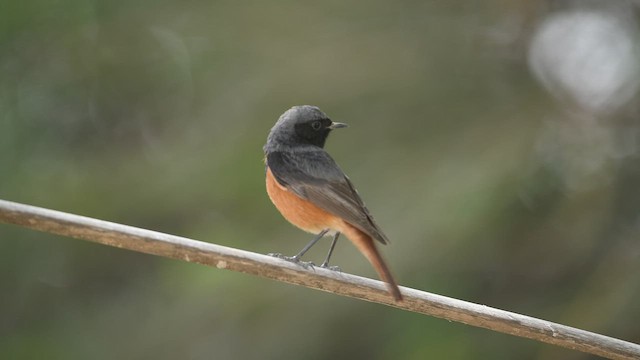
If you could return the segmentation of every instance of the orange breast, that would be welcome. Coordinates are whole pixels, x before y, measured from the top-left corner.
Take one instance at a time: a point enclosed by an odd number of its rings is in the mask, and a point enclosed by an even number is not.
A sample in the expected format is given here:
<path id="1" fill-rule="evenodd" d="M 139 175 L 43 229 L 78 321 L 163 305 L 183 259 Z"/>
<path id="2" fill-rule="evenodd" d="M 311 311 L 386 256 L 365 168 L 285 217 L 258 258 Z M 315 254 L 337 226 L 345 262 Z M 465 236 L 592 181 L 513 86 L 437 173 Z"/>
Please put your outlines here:
<path id="1" fill-rule="evenodd" d="M 312 233 L 318 233 L 325 229 L 328 229 L 340 231 L 343 224 L 342 220 L 334 215 L 301 198 L 278 183 L 269 168 L 267 168 L 266 179 L 267 192 L 271 200 L 276 207 L 287 220 L 294 225 L 303 230 Z"/>

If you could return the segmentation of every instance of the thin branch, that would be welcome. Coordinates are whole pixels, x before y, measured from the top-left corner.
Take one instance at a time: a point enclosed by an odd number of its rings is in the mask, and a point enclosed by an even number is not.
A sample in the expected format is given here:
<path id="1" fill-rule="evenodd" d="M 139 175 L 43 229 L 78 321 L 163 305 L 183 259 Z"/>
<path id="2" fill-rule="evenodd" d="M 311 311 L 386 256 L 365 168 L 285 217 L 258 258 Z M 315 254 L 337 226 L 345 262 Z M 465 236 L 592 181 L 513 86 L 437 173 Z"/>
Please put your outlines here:
<path id="1" fill-rule="evenodd" d="M 640 359 L 640 345 L 547 321 L 401 286 L 404 301 L 399 303 L 393 301 L 382 282 L 366 278 L 319 268 L 308 270 L 289 262 L 268 256 L 143 229 L 47 209 L 0 200 L 0 221 L 41 231 L 75 238 L 139 252 L 246 273 L 390 306 L 416 313 L 420 313 L 560 346 L 613 359 Z"/>

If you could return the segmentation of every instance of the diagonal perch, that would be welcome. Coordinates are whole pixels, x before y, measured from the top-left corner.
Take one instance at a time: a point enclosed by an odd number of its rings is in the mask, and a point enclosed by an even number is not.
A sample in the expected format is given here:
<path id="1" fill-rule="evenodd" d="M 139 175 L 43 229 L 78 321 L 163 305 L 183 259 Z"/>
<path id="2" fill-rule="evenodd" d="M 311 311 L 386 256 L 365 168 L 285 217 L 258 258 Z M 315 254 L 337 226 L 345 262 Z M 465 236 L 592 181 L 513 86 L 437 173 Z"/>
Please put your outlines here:
<path id="1" fill-rule="evenodd" d="M 640 359 L 640 345 L 547 321 L 401 286 L 404 301 L 398 304 L 390 298 L 382 282 L 370 279 L 320 268 L 309 271 L 289 262 L 268 256 L 129 226 L 32 206 L 0 200 L 0 221 L 50 233 L 66 236 L 139 252 L 246 273 L 390 306 L 409 311 L 429 315 L 551 344 L 612 359 Z"/>

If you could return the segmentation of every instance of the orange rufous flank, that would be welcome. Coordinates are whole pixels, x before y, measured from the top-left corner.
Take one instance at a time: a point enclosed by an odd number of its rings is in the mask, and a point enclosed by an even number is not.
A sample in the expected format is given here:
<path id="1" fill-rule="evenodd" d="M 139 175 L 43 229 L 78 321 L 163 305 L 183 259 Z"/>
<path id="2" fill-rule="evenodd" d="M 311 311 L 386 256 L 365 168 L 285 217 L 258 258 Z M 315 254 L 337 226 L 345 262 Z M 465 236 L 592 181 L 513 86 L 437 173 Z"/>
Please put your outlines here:
<path id="1" fill-rule="evenodd" d="M 316 234 L 325 229 L 336 231 L 344 234 L 369 261 L 383 281 L 387 283 L 390 292 L 398 302 L 402 299 L 398 286 L 381 256 L 372 238 L 364 232 L 337 216 L 326 211 L 288 190 L 275 179 L 270 169 L 266 170 L 266 182 L 267 192 L 272 202 L 285 218 L 292 224 L 305 231 Z"/>

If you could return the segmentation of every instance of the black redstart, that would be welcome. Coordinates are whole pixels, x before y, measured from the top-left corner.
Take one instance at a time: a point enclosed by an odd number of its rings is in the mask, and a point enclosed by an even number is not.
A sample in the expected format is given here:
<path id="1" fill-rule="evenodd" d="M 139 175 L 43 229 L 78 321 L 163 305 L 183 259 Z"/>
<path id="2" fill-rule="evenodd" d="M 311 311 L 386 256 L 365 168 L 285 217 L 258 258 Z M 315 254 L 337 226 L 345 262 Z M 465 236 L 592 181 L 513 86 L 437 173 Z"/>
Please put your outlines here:
<path id="1" fill-rule="evenodd" d="M 390 293 L 396 301 L 403 300 L 399 288 L 374 243 L 374 239 L 386 245 L 389 241 L 376 223 L 349 179 L 330 156 L 323 148 L 330 131 L 347 125 L 331 121 L 317 106 L 302 105 L 294 107 L 286 111 L 271 129 L 264 147 L 266 167 L 266 184 L 268 195 L 276 207 L 287 220 L 302 230 L 318 235 L 294 257 L 283 257 L 297 263 L 303 254 L 321 238 L 326 235 L 333 235 L 333 241 L 326 259 L 321 266 L 326 268 L 339 235 L 343 232 L 359 250 L 371 263 L 383 281 L 387 282 Z"/>

